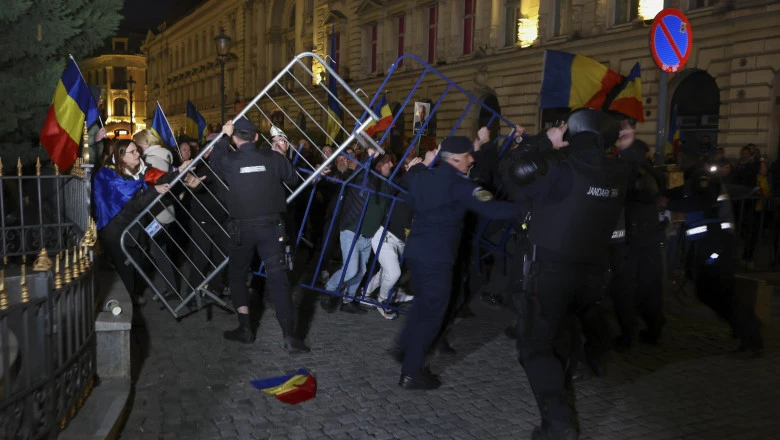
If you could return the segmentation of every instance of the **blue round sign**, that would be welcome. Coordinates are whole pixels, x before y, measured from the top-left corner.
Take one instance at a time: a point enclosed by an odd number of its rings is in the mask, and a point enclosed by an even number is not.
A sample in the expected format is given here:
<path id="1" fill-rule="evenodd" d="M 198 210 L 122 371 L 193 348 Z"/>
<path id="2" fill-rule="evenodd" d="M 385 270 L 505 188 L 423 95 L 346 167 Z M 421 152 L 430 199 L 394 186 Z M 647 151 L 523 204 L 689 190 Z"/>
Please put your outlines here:
<path id="1" fill-rule="evenodd" d="M 655 18 L 652 25 L 650 35 L 650 44 L 653 57 L 659 68 L 666 72 L 676 72 L 684 66 L 690 56 L 692 45 L 692 32 L 690 24 L 686 16 L 679 10 L 672 8 L 668 8 L 661 11 Z"/>

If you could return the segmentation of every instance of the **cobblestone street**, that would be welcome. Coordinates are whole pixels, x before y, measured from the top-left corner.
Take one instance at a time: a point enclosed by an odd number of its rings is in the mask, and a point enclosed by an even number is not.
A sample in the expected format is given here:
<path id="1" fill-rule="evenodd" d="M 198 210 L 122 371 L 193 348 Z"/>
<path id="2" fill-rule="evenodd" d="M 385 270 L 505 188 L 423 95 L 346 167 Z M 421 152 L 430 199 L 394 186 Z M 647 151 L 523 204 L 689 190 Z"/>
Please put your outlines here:
<path id="1" fill-rule="evenodd" d="M 443 388 L 432 392 L 406 391 L 397 386 L 400 368 L 386 353 L 404 320 L 385 321 L 374 311 L 361 315 L 342 313 L 326 314 L 316 305 L 307 341 L 313 349 L 309 355 L 288 356 L 281 347 L 281 332 L 270 308 L 264 311 L 256 343 L 249 347 L 222 340 L 222 331 L 236 326 L 235 316 L 216 308 L 209 322 L 205 310 L 178 321 L 152 301 L 141 310 L 133 330 L 137 356 L 135 393 L 121 439 L 430 439 L 527 439 L 540 418 L 524 372 L 516 360 L 514 344 L 502 332 L 512 318 L 509 310 L 494 310 L 477 300 L 471 304 L 477 316 L 460 322 L 454 329 L 457 355 L 451 358 L 439 357 L 433 363 L 433 370 L 442 375 Z M 774 327 L 765 328 L 767 350 L 764 358 L 748 361 L 732 360 L 726 353 L 736 346 L 727 325 L 716 320 L 713 313 L 687 296 L 684 305 L 675 299 L 667 299 L 668 324 L 660 347 L 636 345 L 627 355 L 612 354 L 608 377 L 575 384 L 577 407 L 582 439 L 777 439 L 780 426 L 776 411 L 780 395 L 780 337 Z M 250 380 L 294 372 L 298 368 L 310 369 L 318 381 L 317 397 L 294 407 L 286 405 L 250 386 Z"/>

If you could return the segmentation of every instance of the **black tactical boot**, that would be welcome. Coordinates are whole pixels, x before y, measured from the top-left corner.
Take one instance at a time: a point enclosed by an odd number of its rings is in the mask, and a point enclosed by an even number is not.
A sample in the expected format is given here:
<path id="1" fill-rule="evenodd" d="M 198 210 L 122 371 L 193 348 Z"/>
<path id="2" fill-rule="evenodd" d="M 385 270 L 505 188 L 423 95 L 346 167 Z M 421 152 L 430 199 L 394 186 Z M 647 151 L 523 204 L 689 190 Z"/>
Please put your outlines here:
<path id="1" fill-rule="evenodd" d="M 231 341 L 235 341 L 247 344 L 252 344 L 255 340 L 255 335 L 250 326 L 250 321 L 249 314 L 238 313 L 239 327 L 233 330 L 223 332 L 224 339 Z"/>

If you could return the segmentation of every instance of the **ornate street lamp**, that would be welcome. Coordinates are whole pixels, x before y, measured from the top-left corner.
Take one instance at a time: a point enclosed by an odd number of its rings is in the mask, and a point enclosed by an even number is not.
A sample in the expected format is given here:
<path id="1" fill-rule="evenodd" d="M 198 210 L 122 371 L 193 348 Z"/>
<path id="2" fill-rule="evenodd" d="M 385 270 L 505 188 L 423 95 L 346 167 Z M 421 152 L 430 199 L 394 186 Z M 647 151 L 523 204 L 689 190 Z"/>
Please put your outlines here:
<path id="1" fill-rule="evenodd" d="M 131 75 L 127 82 L 127 86 L 129 93 L 130 118 L 130 134 L 132 137 L 133 131 L 134 133 L 133 126 L 133 96 L 134 86 L 136 82 L 133 79 Z"/>
<path id="2" fill-rule="evenodd" d="M 229 58 L 230 45 L 232 39 L 224 33 L 224 28 L 220 27 L 220 33 L 214 37 L 217 55 L 217 61 L 221 66 L 221 85 L 220 89 L 221 93 L 221 123 L 225 124 L 225 65 Z"/>

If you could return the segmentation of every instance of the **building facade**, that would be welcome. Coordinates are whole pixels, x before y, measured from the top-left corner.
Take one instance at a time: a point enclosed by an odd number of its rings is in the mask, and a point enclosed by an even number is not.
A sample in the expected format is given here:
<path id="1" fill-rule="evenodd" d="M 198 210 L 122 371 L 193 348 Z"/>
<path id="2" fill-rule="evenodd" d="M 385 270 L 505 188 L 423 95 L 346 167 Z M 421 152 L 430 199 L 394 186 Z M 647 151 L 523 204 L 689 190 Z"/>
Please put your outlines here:
<path id="1" fill-rule="evenodd" d="M 96 85 L 103 89 L 102 93 L 104 114 L 102 115 L 108 136 L 126 136 L 135 131 L 146 128 L 147 103 L 146 92 L 146 57 L 138 53 L 138 43 L 127 37 L 116 37 L 111 39 L 110 46 L 105 49 L 101 55 L 81 61 L 80 68 L 87 83 Z M 130 80 L 134 81 L 132 95 L 130 91 Z M 133 123 L 131 128 L 131 115 Z"/>
<path id="2" fill-rule="evenodd" d="M 690 18 L 694 47 L 685 68 L 668 76 L 668 98 L 658 103 L 659 72 L 649 50 L 649 24 L 663 5 L 663 0 L 333 0 L 207 0 L 182 19 L 149 32 L 142 48 L 147 60 L 149 89 L 148 116 L 159 99 L 175 131 L 184 126 L 184 105 L 189 98 L 216 129 L 220 121 L 220 72 L 213 39 L 221 27 L 232 38 L 231 55 L 225 67 L 226 117 L 231 117 L 258 93 L 298 52 L 311 51 L 323 56 L 334 53 L 338 71 L 354 90 L 360 88 L 370 94 L 378 89 L 390 67 L 401 55 L 413 54 L 483 100 L 490 99 L 505 117 L 535 132 L 565 114 L 565 109 L 541 111 L 538 104 L 545 48 L 588 56 L 626 76 L 636 61 L 641 64 L 645 121 L 639 125 L 641 137 L 654 145 L 659 105 L 664 106 L 667 117 L 676 106 L 683 134 L 691 143 L 708 134 L 732 156 L 745 144 L 754 143 L 774 160 L 780 143 L 780 21 L 780 2 L 768 0 L 671 0 L 672 6 L 682 10 Z M 425 66 L 407 57 L 397 65 L 385 88 L 389 101 L 402 102 L 407 96 L 436 102 L 446 85 L 438 77 L 428 76 L 412 91 Z M 437 110 L 439 128 L 455 122 L 453 117 L 469 103 L 464 94 L 449 96 Z M 477 130 L 478 114 L 462 123 L 464 133 Z M 304 92 L 288 88 L 294 97 Z M 315 73 L 323 67 L 312 65 Z"/>

